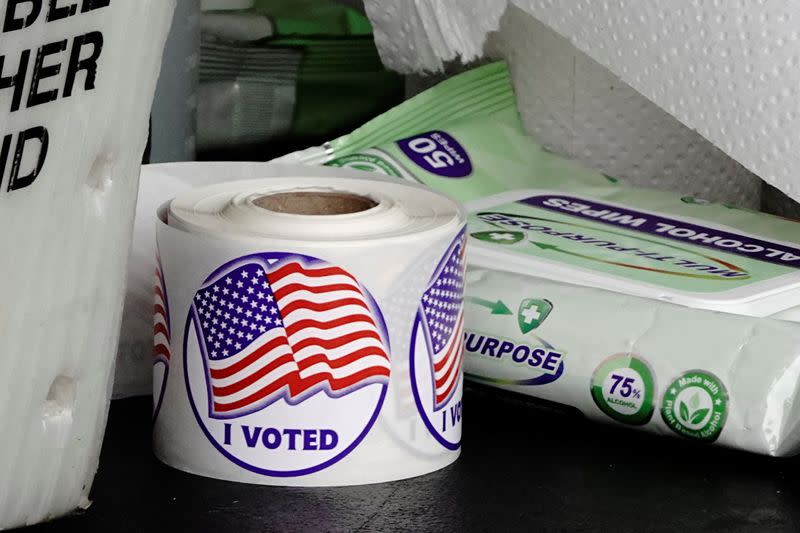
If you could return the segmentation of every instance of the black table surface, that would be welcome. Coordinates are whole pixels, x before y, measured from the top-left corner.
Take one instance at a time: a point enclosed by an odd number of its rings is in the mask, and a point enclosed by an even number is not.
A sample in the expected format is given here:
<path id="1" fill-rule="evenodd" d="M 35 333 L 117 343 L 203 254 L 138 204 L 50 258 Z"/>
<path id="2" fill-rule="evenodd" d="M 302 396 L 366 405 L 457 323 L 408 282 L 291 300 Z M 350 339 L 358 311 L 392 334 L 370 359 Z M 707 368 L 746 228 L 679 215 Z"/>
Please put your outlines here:
<path id="1" fill-rule="evenodd" d="M 800 469 L 798 460 L 769 458 L 596 424 L 577 416 L 532 406 L 526 401 L 474 387 L 466 392 L 463 455 L 454 465 L 435 473 L 405 481 L 359 487 L 307 489 L 265 487 L 219 481 L 182 473 L 157 462 L 150 450 L 150 399 L 142 398 L 113 401 L 99 469 L 92 493 L 93 504 L 86 512 L 24 530 L 28 533 L 157 531 L 189 532 L 336 531 L 653 531 L 800 531 Z"/>

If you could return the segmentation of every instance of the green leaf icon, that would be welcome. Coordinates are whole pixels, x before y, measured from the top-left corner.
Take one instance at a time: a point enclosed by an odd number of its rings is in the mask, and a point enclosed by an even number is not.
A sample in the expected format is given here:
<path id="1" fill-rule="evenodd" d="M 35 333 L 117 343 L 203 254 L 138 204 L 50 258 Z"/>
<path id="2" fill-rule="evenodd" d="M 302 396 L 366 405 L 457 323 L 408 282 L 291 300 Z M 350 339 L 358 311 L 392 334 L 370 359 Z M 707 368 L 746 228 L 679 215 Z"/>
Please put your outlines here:
<path id="1" fill-rule="evenodd" d="M 679 413 L 680 417 L 683 421 L 688 422 L 690 421 L 689 411 L 685 403 L 681 402 L 679 404 Z"/>
<path id="2" fill-rule="evenodd" d="M 533 299 L 529 298 L 522 301 L 517 314 L 520 331 L 525 334 L 539 327 L 549 315 L 553 308 L 552 302 L 544 299 Z"/>
<path id="3" fill-rule="evenodd" d="M 697 393 L 695 393 L 689 400 L 689 404 L 692 409 L 696 409 L 699 405 L 699 397 Z"/>
<path id="4" fill-rule="evenodd" d="M 521 241 L 525 238 L 525 233 L 517 231 L 494 230 L 492 231 L 488 231 L 472 233 L 471 236 L 482 241 L 489 242 L 496 244 L 514 244 Z"/>
<path id="5" fill-rule="evenodd" d="M 709 411 L 708 407 L 703 409 L 700 409 L 693 413 L 691 420 L 691 424 L 698 424 L 704 420 Z"/>

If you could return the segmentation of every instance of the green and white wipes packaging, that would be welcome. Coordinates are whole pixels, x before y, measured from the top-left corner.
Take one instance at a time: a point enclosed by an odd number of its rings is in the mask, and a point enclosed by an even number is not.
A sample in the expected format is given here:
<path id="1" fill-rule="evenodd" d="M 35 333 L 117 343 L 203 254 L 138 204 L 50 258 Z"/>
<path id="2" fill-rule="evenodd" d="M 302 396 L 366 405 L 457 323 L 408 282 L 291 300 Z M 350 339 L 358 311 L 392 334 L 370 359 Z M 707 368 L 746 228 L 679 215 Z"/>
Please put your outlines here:
<path id="1" fill-rule="evenodd" d="M 584 168 L 543 149 L 523 132 L 506 66 L 497 62 L 449 79 L 327 145 L 292 154 L 282 159 L 368 170 L 424 183 L 464 202 L 470 212 L 465 332 L 465 374 L 473 381 L 571 406 L 593 419 L 771 455 L 792 455 L 800 452 L 800 413 L 796 406 L 800 376 L 800 323 L 800 259 L 800 225 L 793 221 L 665 192 L 630 188 L 613 178 Z"/>

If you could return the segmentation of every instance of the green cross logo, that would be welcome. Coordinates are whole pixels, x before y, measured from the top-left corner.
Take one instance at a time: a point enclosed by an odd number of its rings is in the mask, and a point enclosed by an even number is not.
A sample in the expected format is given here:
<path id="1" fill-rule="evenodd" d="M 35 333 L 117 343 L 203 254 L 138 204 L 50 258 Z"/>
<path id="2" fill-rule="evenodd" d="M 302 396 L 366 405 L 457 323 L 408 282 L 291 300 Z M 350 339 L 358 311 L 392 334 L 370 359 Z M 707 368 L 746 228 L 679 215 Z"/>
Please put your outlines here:
<path id="1" fill-rule="evenodd" d="M 515 231 L 496 230 L 492 231 L 477 232 L 470 235 L 480 240 L 497 244 L 514 244 L 524 239 L 525 235 L 523 232 Z"/>
<path id="2" fill-rule="evenodd" d="M 544 299 L 532 299 L 528 298 L 521 302 L 518 313 L 518 322 L 521 332 L 525 334 L 539 327 L 549 315 L 553 308 L 552 302 Z"/>

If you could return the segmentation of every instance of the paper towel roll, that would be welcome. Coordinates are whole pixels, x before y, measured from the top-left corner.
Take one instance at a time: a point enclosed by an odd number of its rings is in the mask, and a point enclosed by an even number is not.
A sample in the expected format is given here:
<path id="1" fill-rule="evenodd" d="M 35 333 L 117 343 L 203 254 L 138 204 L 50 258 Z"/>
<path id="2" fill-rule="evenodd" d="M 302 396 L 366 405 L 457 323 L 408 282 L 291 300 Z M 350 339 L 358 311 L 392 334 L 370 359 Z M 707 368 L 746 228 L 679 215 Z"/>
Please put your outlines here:
<path id="1" fill-rule="evenodd" d="M 505 58 L 510 67 L 519 109 L 526 129 L 536 140 L 556 153 L 581 162 L 591 168 L 621 179 L 628 185 L 668 190 L 717 202 L 729 202 L 743 207 L 756 208 L 760 206 L 761 180 L 707 140 L 648 99 L 603 66 L 575 47 L 566 39 L 518 7 L 509 6 L 496 33 L 490 35 L 486 48 L 488 56 Z"/>
<path id="2" fill-rule="evenodd" d="M 799 159 L 796 134 L 800 121 L 800 110 L 797 96 L 800 77 L 800 33 L 797 28 L 800 6 L 793 2 L 700 2 L 693 0 L 678 0 L 667 3 L 632 2 L 627 0 L 612 0 L 600 3 L 589 0 L 578 0 L 565 4 L 548 0 L 511 0 L 520 8 L 545 23 L 688 127 L 698 132 L 745 166 L 794 199 L 800 199 L 796 169 Z"/>
<path id="3" fill-rule="evenodd" d="M 124 278 L 137 186 L 137 174 L 147 136 L 147 121 L 165 38 L 170 25 L 174 2 L 161 0 L 56 2 L 0 0 L 0 236 L 3 308 L 0 335 L 0 529 L 40 522 L 86 506 L 104 431 L 124 290 Z"/>
<path id="4" fill-rule="evenodd" d="M 309 486 L 361 484 L 394 480 L 431 472 L 454 461 L 460 452 L 461 420 L 461 375 L 465 218 L 459 206 L 440 194 L 415 185 L 386 180 L 357 178 L 345 170 L 324 169 L 327 177 L 310 177 L 307 167 L 263 166 L 274 177 L 221 184 L 186 192 L 162 208 L 157 224 L 158 268 L 157 342 L 163 345 L 154 383 L 154 449 L 161 461 L 183 470 L 210 477 L 261 484 Z"/>

